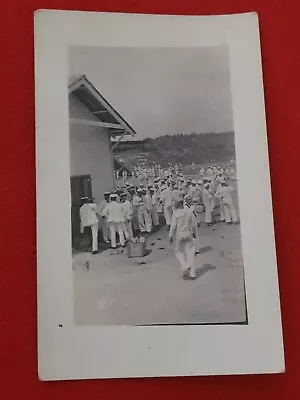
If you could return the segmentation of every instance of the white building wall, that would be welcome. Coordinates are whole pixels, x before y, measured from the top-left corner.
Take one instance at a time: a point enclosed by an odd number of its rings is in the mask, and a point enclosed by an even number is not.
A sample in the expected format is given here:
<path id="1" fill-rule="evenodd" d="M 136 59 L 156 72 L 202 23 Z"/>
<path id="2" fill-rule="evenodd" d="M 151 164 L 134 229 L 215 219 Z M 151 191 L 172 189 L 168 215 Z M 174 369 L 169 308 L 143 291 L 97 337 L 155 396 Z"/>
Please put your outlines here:
<path id="1" fill-rule="evenodd" d="M 106 128 L 84 125 L 70 122 L 70 164 L 71 176 L 82 175 L 91 175 L 93 195 L 98 202 L 102 200 L 104 192 L 112 190 L 114 183 L 113 160 L 110 148 L 110 139 Z M 69 97 L 69 110 L 71 118 L 88 118 L 97 121 L 97 119 L 72 93 Z"/>

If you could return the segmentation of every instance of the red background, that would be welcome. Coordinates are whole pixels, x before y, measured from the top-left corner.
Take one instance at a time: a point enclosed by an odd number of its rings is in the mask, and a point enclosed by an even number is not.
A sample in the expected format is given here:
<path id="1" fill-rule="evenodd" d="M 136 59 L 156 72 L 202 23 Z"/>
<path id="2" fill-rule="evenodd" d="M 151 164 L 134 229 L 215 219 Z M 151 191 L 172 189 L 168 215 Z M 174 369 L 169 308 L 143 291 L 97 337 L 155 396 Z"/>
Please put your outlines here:
<path id="1" fill-rule="evenodd" d="M 298 369 L 300 350 L 299 323 L 300 293 L 298 279 L 300 279 L 299 258 L 300 223 L 298 150 L 300 129 L 300 86 L 299 82 L 300 64 L 300 0 L 208 0 L 204 1 L 190 0 L 109 0 L 105 1 L 87 0 L 11 0 L 3 2 L 0 18 L 1 67 L 0 124 L 0 162 L 2 174 L 0 189 L 0 275 L 0 396 L 5 399 L 18 399 L 28 395 L 30 399 L 84 399 L 88 398 L 121 399 L 178 399 L 184 397 L 215 399 L 265 399 L 300 398 L 300 376 Z M 271 173 L 283 322 L 287 373 L 279 375 L 143 379 L 78 381 L 43 383 L 37 379 L 36 302 L 35 176 L 34 119 L 33 11 L 40 8 L 69 9 L 147 13 L 190 14 L 214 14 L 258 11 L 260 23 Z M 254 207 L 260 193 L 253 193 Z"/>

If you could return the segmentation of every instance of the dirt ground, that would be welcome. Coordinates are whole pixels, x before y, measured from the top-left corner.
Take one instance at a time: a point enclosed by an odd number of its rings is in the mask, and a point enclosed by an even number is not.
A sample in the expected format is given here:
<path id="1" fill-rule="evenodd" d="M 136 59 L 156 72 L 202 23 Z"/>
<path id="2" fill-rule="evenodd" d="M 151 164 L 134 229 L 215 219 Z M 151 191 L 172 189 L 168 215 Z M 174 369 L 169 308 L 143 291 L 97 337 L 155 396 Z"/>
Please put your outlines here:
<path id="1" fill-rule="evenodd" d="M 73 259 L 74 297 L 74 322 L 79 325 L 125 325 L 227 323 L 246 323 L 246 313 L 242 257 L 239 225 L 227 225 L 223 223 L 219 223 L 212 227 L 208 227 L 203 224 L 200 229 L 202 254 L 196 256 L 197 280 L 191 281 L 182 279 L 179 263 L 174 255 L 174 248 L 168 243 L 168 232 L 165 227 L 150 236 L 146 243 L 150 254 L 140 259 L 133 258 L 129 259 L 126 253 L 113 255 L 110 249 L 92 257 L 89 253 L 77 254 Z M 89 270 L 86 269 L 86 261 L 89 261 Z"/>

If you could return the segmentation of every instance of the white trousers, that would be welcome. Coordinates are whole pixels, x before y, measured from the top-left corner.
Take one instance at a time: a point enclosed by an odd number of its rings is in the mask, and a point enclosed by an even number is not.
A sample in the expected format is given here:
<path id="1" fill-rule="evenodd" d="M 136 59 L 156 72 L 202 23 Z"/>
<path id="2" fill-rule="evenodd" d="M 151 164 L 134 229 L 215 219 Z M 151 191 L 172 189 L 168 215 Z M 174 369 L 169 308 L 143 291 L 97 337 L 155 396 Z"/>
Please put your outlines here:
<path id="1" fill-rule="evenodd" d="M 92 239 L 92 249 L 93 251 L 97 251 L 98 249 L 98 223 L 94 223 L 96 224 L 91 225 Z"/>
<path id="2" fill-rule="evenodd" d="M 205 213 L 205 222 L 207 223 L 211 223 L 212 221 L 212 208 L 210 203 L 208 202 L 206 203 L 204 203 Z"/>
<path id="3" fill-rule="evenodd" d="M 178 232 L 176 238 L 175 251 L 175 255 L 179 262 L 181 267 L 181 271 L 183 272 L 187 270 L 188 269 L 190 269 L 190 274 L 191 278 L 196 276 L 195 267 L 195 251 L 194 242 L 192 236 L 188 239 L 186 239 L 186 236 L 181 234 L 181 232 Z"/>
<path id="4" fill-rule="evenodd" d="M 109 238 L 109 229 L 107 220 L 105 218 L 101 218 L 100 221 L 100 226 L 101 228 L 104 241 L 107 242 Z"/>
<path id="5" fill-rule="evenodd" d="M 125 237 L 129 235 L 125 229 L 125 224 L 122 222 L 114 222 L 110 221 L 108 222 L 109 226 L 111 239 L 111 246 L 112 248 L 116 248 L 116 232 L 118 232 L 121 246 L 124 246 L 125 244 Z"/>
<path id="6" fill-rule="evenodd" d="M 151 216 L 149 212 L 143 208 L 138 208 L 138 214 L 139 230 L 142 232 L 146 232 L 150 233 L 152 229 L 152 223 Z"/>
<path id="7" fill-rule="evenodd" d="M 157 206 L 153 204 L 151 212 L 152 220 L 154 226 L 158 226 L 159 224 L 159 219 L 157 210 Z"/>
<path id="8" fill-rule="evenodd" d="M 226 222 L 237 222 L 238 220 L 234 205 L 233 204 L 232 202 L 228 203 L 224 203 L 224 207 L 225 219 Z"/>
<path id="9" fill-rule="evenodd" d="M 223 221 L 225 220 L 225 213 L 224 204 L 222 199 L 220 199 L 220 220 Z"/>
<path id="10" fill-rule="evenodd" d="M 128 239 L 131 240 L 133 239 L 132 221 L 130 219 L 128 222 L 128 219 L 125 223 L 125 227 L 128 235 Z"/>
<path id="11" fill-rule="evenodd" d="M 157 206 L 157 212 L 160 213 L 163 211 L 162 203 L 159 203 Z"/>
<path id="12" fill-rule="evenodd" d="M 164 205 L 164 215 L 166 223 L 166 225 L 170 226 L 171 225 L 171 221 L 172 217 L 173 209 L 172 205 Z"/>
<path id="13" fill-rule="evenodd" d="M 196 238 L 194 240 L 194 244 L 195 252 L 199 252 L 200 250 L 200 238 L 199 229 L 197 226 L 196 231 Z"/>

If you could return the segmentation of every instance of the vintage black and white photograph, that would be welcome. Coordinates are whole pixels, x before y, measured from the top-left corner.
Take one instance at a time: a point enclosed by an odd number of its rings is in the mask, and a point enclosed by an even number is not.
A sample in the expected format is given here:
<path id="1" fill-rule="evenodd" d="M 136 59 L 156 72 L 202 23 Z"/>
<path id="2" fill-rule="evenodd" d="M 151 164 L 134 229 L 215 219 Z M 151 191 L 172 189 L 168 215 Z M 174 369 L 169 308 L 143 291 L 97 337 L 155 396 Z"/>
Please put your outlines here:
<path id="1" fill-rule="evenodd" d="M 35 18 L 36 155 L 38 306 L 38 369 L 40 379 L 45 380 L 278 373 L 285 371 L 270 180 L 258 18 L 256 13 L 215 16 L 185 16 L 56 11 L 37 11 Z"/>
<path id="2" fill-rule="evenodd" d="M 194 48 L 146 48 L 70 47 L 68 55 L 69 130 L 70 150 L 70 174 L 72 237 L 74 322 L 78 325 L 248 324 L 241 239 L 237 172 L 228 47 L 224 45 Z"/>

